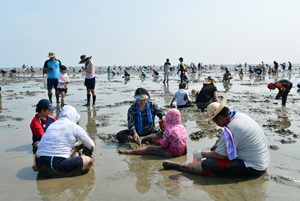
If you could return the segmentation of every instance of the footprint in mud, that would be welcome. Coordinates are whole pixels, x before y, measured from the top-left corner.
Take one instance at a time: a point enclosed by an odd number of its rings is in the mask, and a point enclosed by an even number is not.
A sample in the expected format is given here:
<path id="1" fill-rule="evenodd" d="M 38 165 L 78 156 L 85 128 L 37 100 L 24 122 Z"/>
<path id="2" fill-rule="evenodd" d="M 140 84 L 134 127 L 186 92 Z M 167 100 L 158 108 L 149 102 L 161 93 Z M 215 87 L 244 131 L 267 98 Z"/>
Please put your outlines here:
<path id="1" fill-rule="evenodd" d="M 299 188 L 300 186 L 300 181 L 296 179 L 291 179 L 283 176 L 275 175 L 271 175 L 271 180 L 272 180 L 278 183 L 284 184 L 290 186 Z"/>
<path id="2" fill-rule="evenodd" d="M 269 145 L 269 149 L 274 150 L 278 150 L 280 148 L 278 146 L 274 145 Z"/>
<path id="3" fill-rule="evenodd" d="M 290 135 L 295 133 L 293 132 L 288 129 L 282 129 L 274 131 L 275 132 L 282 135 Z"/>
<path id="4" fill-rule="evenodd" d="M 279 140 L 282 144 L 289 144 L 297 142 L 293 139 L 291 138 L 288 138 Z"/>

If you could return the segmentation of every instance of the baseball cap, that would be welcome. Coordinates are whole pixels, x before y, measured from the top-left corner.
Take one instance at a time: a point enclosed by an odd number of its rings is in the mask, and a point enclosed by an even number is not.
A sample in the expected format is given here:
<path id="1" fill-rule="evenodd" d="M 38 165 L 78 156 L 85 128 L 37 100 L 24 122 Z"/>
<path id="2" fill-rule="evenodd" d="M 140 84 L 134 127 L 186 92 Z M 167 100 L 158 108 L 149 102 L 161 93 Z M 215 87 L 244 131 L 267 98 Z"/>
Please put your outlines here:
<path id="1" fill-rule="evenodd" d="M 52 106 L 51 102 L 49 100 L 45 99 L 41 99 L 36 106 L 38 108 L 45 109 L 49 109 L 53 111 L 57 109 L 56 108 Z"/>

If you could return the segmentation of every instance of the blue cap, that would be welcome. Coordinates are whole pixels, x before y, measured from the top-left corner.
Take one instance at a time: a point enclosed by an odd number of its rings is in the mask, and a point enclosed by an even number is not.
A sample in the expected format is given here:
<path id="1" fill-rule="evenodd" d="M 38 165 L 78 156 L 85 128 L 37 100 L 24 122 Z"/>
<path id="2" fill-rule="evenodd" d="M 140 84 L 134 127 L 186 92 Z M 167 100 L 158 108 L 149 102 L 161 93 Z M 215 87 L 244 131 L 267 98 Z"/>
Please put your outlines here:
<path id="1" fill-rule="evenodd" d="M 41 99 L 36 106 L 37 106 L 37 108 L 45 109 L 49 109 L 53 111 L 57 109 L 56 108 L 52 106 L 51 102 L 49 100 L 45 99 Z"/>

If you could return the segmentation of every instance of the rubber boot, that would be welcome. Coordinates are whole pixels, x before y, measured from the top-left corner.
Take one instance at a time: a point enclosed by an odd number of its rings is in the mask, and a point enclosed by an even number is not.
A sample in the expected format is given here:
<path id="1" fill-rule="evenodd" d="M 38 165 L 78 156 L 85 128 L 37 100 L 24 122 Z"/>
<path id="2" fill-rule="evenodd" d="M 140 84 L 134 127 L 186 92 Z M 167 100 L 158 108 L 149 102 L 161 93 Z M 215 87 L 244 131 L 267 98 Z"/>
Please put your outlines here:
<path id="1" fill-rule="evenodd" d="M 96 95 L 93 95 L 93 105 L 95 105 L 96 97 Z"/>
<path id="2" fill-rule="evenodd" d="M 59 100 L 59 93 L 57 93 L 55 94 L 56 98 L 56 103 L 60 103 Z"/>
<path id="3" fill-rule="evenodd" d="M 48 93 L 48 97 L 50 102 L 52 103 L 52 93 Z"/>
<path id="4" fill-rule="evenodd" d="M 89 106 L 90 104 L 90 102 L 91 94 L 87 94 L 87 104 L 83 105 L 84 106 Z"/>
<path id="5" fill-rule="evenodd" d="M 163 163 L 163 165 L 164 169 L 168 170 L 175 169 L 180 169 L 181 165 L 182 167 L 181 163 L 171 161 L 165 160 Z"/>

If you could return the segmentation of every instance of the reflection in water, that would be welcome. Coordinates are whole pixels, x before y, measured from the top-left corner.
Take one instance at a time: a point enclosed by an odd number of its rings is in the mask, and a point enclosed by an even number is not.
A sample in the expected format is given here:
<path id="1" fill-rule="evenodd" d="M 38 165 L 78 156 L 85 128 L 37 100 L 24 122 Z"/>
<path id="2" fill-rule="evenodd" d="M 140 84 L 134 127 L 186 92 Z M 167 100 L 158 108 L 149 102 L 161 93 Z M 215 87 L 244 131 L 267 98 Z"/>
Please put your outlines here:
<path id="1" fill-rule="evenodd" d="M 0 113 L 2 113 L 3 106 L 2 106 L 1 93 L 0 95 Z"/>
<path id="2" fill-rule="evenodd" d="M 206 192 L 210 195 L 212 199 L 217 200 L 248 200 L 248 198 L 255 198 L 255 200 L 264 200 L 268 197 L 266 192 L 268 187 L 269 177 L 270 177 L 266 172 L 264 175 L 258 178 L 248 177 L 205 177 L 201 175 L 197 175 L 188 173 L 184 173 L 175 175 L 172 175 L 168 178 L 176 180 L 176 184 L 175 188 L 179 187 L 182 181 L 189 179 L 189 180 L 193 181 L 193 186 Z M 247 195 L 247 198 L 244 196 Z"/>
<path id="3" fill-rule="evenodd" d="M 96 123 L 97 113 L 95 109 L 96 108 L 92 108 L 92 111 L 89 105 L 88 107 L 87 118 L 87 123 L 86 128 L 87 132 L 92 139 L 93 139 L 94 143 L 95 143 L 96 136 L 97 132 L 97 128 Z"/>
<path id="4" fill-rule="evenodd" d="M 297 89 L 297 92 L 300 97 L 300 89 Z"/>
<path id="5" fill-rule="evenodd" d="M 277 118 L 273 119 L 271 119 L 267 120 L 267 122 L 275 124 L 279 124 L 283 126 L 285 129 L 290 127 L 291 126 L 291 122 L 288 117 L 289 116 L 287 112 L 286 108 L 282 108 L 282 111 L 281 109 L 277 110 L 276 109 Z"/>
<path id="6" fill-rule="evenodd" d="M 95 185 L 95 175 L 94 170 L 95 169 L 91 168 L 89 173 L 80 176 L 64 178 L 50 179 L 45 178 L 39 174 L 38 175 L 36 180 L 37 188 L 39 192 L 39 194 L 42 198 L 42 200 L 88 200 L 89 195 L 90 196 L 94 189 Z"/>
<path id="7" fill-rule="evenodd" d="M 229 82 L 223 82 L 223 86 L 226 92 L 230 90 L 233 84 Z"/>
<path id="8" fill-rule="evenodd" d="M 164 100 L 166 105 L 169 105 L 171 100 L 172 94 L 170 92 L 169 88 L 169 84 L 167 83 L 168 84 L 164 84 L 164 96 L 163 94 Z"/>
<path id="9" fill-rule="evenodd" d="M 176 184 L 175 187 L 173 183 L 169 180 L 167 175 L 163 173 L 159 173 L 163 178 L 158 177 L 157 174 L 157 170 L 162 168 L 161 163 L 162 165 L 162 161 L 166 159 L 170 160 L 170 157 L 166 158 L 161 156 L 145 155 L 141 157 L 130 155 L 125 160 L 128 164 L 129 169 L 130 171 L 135 173 L 137 178 L 137 180 L 135 186 L 136 189 L 139 193 L 144 194 L 148 192 L 151 188 L 151 184 L 160 185 L 162 189 L 165 188 L 168 194 L 172 196 L 177 197 L 180 193 L 180 184 L 176 189 Z M 185 163 L 187 159 L 187 155 L 179 157 L 173 158 L 171 160 L 176 162 Z M 157 161 L 158 162 L 153 162 L 153 160 Z"/>

